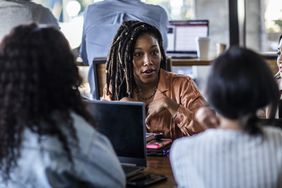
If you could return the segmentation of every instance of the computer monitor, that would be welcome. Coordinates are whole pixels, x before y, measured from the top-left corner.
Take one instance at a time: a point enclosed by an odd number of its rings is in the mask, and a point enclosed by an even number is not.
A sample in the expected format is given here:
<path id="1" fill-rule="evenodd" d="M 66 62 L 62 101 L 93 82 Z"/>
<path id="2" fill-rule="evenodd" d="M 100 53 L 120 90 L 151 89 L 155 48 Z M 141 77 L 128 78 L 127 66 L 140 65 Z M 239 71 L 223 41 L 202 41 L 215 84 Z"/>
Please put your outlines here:
<path id="1" fill-rule="evenodd" d="M 207 20 L 171 20 L 170 22 L 169 20 L 168 35 L 167 33 L 168 39 L 168 44 L 167 53 L 197 53 L 196 40 L 197 37 L 207 37 L 209 34 L 209 21 Z"/>

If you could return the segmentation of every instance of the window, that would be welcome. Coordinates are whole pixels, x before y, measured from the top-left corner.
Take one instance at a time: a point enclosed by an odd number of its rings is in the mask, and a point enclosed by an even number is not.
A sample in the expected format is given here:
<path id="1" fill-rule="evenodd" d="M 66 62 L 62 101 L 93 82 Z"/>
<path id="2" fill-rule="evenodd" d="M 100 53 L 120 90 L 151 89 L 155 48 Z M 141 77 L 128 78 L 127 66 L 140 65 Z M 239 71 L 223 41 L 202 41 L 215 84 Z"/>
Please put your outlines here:
<path id="1" fill-rule="evenodd" d="M 262 35 L 262 46 L 262 50 L 265 51 L 275 51 L 277 50 L 278 40 L 279 37 L 282 33 L 282 12 L 281 1 L 279 0 L 262 0 L 262 9 L 263 21 L 265 30 L 262 33 L 265 35 Z"/>
<path id="2" fill-rule="evenodd" d="M 229 40 L 228 23 L 228 8 L 226 0 L 212 0 L 214 1 L 206 0 L 141 0 L 144 2 L 151 4 L 156 4 L 162 6 L 167 12 L 170 20 L 197 19 L 210 19 L 210 28 L 209 32 L 211 39 L 211 50 L 212 54 L 215 54 L 215 43 L 219 42 L 228 44 Z M 66 36 L 69 41 L 72 48 L 79 47 L 82 33 L 82 28 L 83 20 L 82 15 L 84 10 L 88 5 L 93 3 L 93 0 L 36 0 L 34 1 L 50 8 L 53 13 L 60 22 L 61 29 Z M 100 1 L 102 0 L 94 0 L 94 3 Z M 76 28 L 75 30 L 72 28 Z"/>
<path id="3" fill-rule="evenodd" d="M 150 4 L 154 4 L 162 6 L 167 12 L 169 16 L 169 19 L 178 20 L 188 19 L 192 19 L 195 18 L 194 9 L 194 0 L 141 0 L 144 2 Z"/>
<path id="4" fill-rule="evenodd" d="M 167 12 L 170 20 L 197 19 L 210 19 L 211 54 L 215 54 L 215 43 L 222 43 L 229 44 L 229 39 L 228 0 L 150 0 L 141 0 L 144 2 L 151 4 L 156 4 L 162 6 Z M 264 51 L 275 51 L 277 47 L 277 42 L 278 38 L 282 32 L 282 8 L 280 5 L 280 0 L 245 0 L 246 4 L 246 45 L 251 48 L 259 52 Z M 69 40 L 73 48 L 78 47 L 80 43 L 82 28 L 82 14 L 84 10 L 88 5 L 103 0 L 36 0 L 34 1 L 50 8 L 55 16 L 60 22 L 61 27 L 66 36 Z M 75 30 L 71 29 L 73 28 L 78 28 Z"/>

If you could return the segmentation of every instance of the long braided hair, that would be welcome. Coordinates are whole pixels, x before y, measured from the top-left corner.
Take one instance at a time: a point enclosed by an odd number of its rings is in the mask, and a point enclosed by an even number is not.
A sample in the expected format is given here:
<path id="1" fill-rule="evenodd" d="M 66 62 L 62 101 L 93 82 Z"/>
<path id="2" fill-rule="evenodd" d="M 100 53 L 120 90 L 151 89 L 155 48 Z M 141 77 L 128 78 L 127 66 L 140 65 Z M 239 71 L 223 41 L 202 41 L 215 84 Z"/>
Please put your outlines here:
<path id="1" fill-rule="evenodd" d="M 60 31 L 50 27 L 40 28 L 35 24 L 16 26 L 3 40 L 0 46 L 0 117 L 0 169 L 1 177 L 6 183 L 10 178 L 10 173 L 17 165 L 17 159 L 20 157 L 23 138 L 23 132 L 26 128 L 39 135 L 39 143 L 42 135 L 48 135 L 57 137 L 67 155 L 68 158 L 72 164 L 71 148 L 70 143 L 77 145 L 77 137 L 70 114 L 71 111 L 78 114 L 92 124 L 94 122 L 84 107 L 77 87 L 83 82 L 79 75 L 78 70 L 74 62 L 74 57 L 70 49 L 67 41 Z"/>
<path id="2" fill-rule="evenodd" d="M 161 68 L 165 68 L 166 64 L 166 57 L 165 52 L 163 47 L 163 43 L 160 31 L 155 27 L 149 24 L 143 22 L 137 21 L 125 21 L 120 27 L 115 36 L 113 41 L 107 61 L 106 74 L 107 94 L 111 93 L 112 100 L 119 100 L 124 97 L 132 97 L 134 88 L 137 87 L 133 75 L 133 56 L 135 44 L 138 37 L 144 34 L 149 34 L 156 38 L 158 42 L 160 48 L 161 54 Z"/>

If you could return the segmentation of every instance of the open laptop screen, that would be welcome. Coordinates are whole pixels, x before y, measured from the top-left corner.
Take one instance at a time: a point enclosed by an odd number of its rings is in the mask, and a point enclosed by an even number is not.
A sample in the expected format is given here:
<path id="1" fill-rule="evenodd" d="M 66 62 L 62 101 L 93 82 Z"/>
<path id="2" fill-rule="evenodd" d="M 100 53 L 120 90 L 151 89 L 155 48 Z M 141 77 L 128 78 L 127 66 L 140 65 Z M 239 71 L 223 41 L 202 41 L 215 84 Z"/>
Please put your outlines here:
<path id="1" fill-rule="evenodd" d="M 140 102 L 101 101 L 85 101 L 86 104 L 89 111 L 93 116 L 96 124 L 96 129 L 103 134 L 108 137 L 111 142 L 116 153 L 121 163 L 125 163 L 140 166 L 146 167 L 146 162 L 145 131 L 146 133 L 144 122 L 145 113 L 144 108 L 144 104 Z"/>
<path id="2" fill-rule="evenodd" d="M 167 53 L 196 53 L 196 43 L 195 39 L 198 37 L 207 37 L 209 33 L 209 21 L 207 20 L 173 20 L 169 22 L 168 33 L 168 46 Z"/>

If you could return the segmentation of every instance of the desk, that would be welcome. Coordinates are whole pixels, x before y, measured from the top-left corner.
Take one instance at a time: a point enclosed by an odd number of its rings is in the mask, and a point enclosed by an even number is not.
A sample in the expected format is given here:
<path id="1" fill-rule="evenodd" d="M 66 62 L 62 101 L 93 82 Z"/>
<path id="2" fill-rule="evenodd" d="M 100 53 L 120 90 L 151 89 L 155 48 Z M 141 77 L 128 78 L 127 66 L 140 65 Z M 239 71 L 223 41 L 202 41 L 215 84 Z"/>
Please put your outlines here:
<path id="1" fill-rule="evenodd" d="M 171 59 L 171 66 L 207 66 L 212 64 L 213 60 L 209 60 L 191 59 Z M 276 72 L 277 74 L 278 68 L 276 64 L 276 59 L 263 57 L 274 75 Z"/>
<path id="2" fill-rule="evenodd" d="M 208 60 L 192 59 L 171 59 L 171 66 L 207 66 L 211 64 L 212 62 L 212 60 Z"/>
<path id="3" fill-rule="evenodd" d="M 150 186 L 150 188 L 171 188 L 176 187 L 176 184 L 173 175 L 169 159 L 169 157 L 148 157 L 147 160 L 147 167 L 145 170 L 145 172 L 152 173 L 161 174 L 166 176 L 167 178 L 167 180 L 163 182 Z"/>

